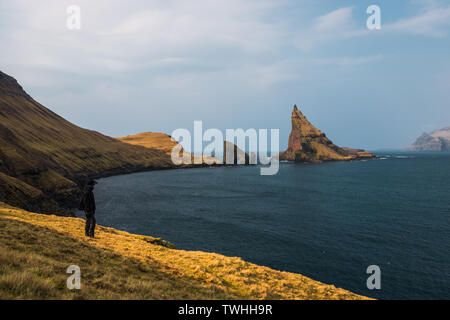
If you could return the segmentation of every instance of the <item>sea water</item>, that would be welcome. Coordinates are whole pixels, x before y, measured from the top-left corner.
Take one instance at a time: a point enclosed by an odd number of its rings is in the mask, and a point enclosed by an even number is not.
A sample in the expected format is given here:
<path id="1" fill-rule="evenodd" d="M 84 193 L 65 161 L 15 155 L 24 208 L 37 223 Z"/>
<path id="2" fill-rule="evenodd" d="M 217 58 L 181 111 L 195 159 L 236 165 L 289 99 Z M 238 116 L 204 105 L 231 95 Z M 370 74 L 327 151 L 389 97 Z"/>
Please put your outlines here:
<path id="1" fill-rule="evenodd" d="M 281 163 L 279 174 L 272 176 L 261 176 L 257 166 L 184 169 L 144 172 L 100 179 L 95 191 L 97 202 L 97 223 L 135 233 L 161 237 L 181 249 L 215 252 L 229 256 L 238 256 L 248 261 L 280 270 L 300 273 L 313 279 L 375 298 L 392 299 L 450 299 L 450 153 L 402 153 L 378 152 L 379 159 L 350 162 L 332 162 L 315 164 Z M 371 265 L 378 265 L 381 271 L 381 290 L 369 290 L 366 285 L 367 269 Z"/>

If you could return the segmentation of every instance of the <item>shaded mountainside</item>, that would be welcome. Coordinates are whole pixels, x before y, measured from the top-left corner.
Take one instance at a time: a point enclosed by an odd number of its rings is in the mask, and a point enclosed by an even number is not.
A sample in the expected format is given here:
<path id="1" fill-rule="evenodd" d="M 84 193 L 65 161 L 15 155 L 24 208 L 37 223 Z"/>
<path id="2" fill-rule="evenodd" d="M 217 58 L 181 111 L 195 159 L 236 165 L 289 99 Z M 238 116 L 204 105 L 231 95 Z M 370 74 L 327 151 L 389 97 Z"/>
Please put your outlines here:
<path id="1" fill-rule="evenodd" d="M 446 127 L 440 130 L 436 130 L 430 133 L 423 133 L 414 143 L 406 148 L 413 151 L 423 151 L 446 152 L 450 152 L 450 127 Z"/>
<path id="2" fill-rule="evenodd" d="M 79 188 L 86 178 L 156 168 L 166 168 L 172 166 L 170 157 L 162 151 L 124 143 L 94 131 L 81 128 L 64 119 L 32 99 L 12 77 L 0 72 L 0 200 L 23 208 L 46 213 L 53 212 L 68 214 L 69 212 L 60 206 L 69 207 L 74 205 L 78 196 Z"/>
<path id="3" fill-rule="evenodd" d="M 367 299 L 367 298 L 336 287 L 318 282 L 299 274 L 278 271 L 244 261 L 240 258 L 211 253 L 177 250 L 161 239 L 148 236 L 137 235 L 98 225 L 95 239 L 83 237 L 84 220 L 78 218 L 60 217 L 32 213 L 17 209 L 0 203 L 0 299 Z M 79 265 L 81 272 L 81 290 L 69 290 L 66 286 L 68 265 Z"/>
<path id="4" fill-rule="evenodd" d="M 339 147 L 333 144 L 331 140 L 327 138 L 325 134 L 310 123 L 298 108 L 294 105 L 291 121 L 292 121 L 292 129 L 289 137 L 289 141 L 287 150 L 280 153 L 280 160 L 285 160 L 301 162 L 335 161 L 343 160 L 344 161 L 355 160 L 375 157 L 372 153 L 360 149 L 344 148 Z"/>

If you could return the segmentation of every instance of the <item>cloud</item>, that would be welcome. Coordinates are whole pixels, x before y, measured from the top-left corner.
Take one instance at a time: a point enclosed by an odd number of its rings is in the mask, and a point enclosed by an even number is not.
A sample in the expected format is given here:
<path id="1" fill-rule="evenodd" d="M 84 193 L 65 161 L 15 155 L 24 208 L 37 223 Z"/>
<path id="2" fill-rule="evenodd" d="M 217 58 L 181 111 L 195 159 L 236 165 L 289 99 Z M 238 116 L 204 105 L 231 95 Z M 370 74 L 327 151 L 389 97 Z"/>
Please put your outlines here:
<path id="1" fill-rule="evenodd" d="M 327 58 L 313 59 L 310 61 L 318 65 L 335 65 L 343 67 L 352 66 L 356 66 L 369 63 L 376 62 L 383 60 L 384 56 L 382 55 L 374 55 L 374 56 L 352 57 Z"/>
<path id="2" fill-rule="evenodd" d="M 303 51 L 308 52 L 321 45 L 332 43 L 340 40 L 363 36 L 368 34 L 368 30 L 363 27 L 357 27 L 353 20 L 353 16 L 354 6 L 346 7 L 340 8 L 318 17 L 314 21 L 312 25 L 303 32 L 297 38 L 296 44 L 299 49 Z"/>
<path id="3" fill-rule="evenodd" d="M 307 52 L 320 45 L 357 36 L 364 31 L 355 29 L 352 19 L 353 7 L 340 8 L 318 17 L 303 32 L 293 28 L 283 14 L 273 14 L 291 2 L 287 0 L 211 1 L 204 0 L 190 1 L 170 1 L 154 0 L 150 2 L 141 0 L 130 0 L 125 8 L 120 1 L 95 1 L 79 0 L 78 4 L 81 8 L 82 27 L 81 31 L 69 31 L 66 27 L 66 7 L 73 2 L 66 0 L 48 0 L 40 2 L 25 0 L 17 0 L 1 13 L 10 12 L 10 25 L 0 32 L 0 36 L 5 44 L 0 62 L 9 66 L 16 72 L 23 74 L 25 69 L 36 73 L 40 70 L 69 73 L 102 78 L 106 75 L 110 77 L 126 73 L 147 71 L 147 76 L 156 78 L 194 73 L 215 76 L 231 72 L 244 79 L 247 74 L 259 75 L 258 81 L 253 80 L 252 85 L 259 84 L 265 87 L 294 78 L 288 68 L 282 67 L 286 48 L 298 49 Z M 41 85 L 35 81 L 38 77 L 30 77 L 31 84 Z"/>
<path id="4" fill-rule="evenodd" d="M 340 7 L 337 1 L 287 0 L 175 0 L 127 0 L 126 5 L 121 0 L 2 0 L 0 4 L 0 38 L 1 42 L 0 69 L 16 77 L 28 92 L 39 101 L 77 124 L 117 136 L 141 131 L 158 130 L 170 133 L 170 129 L 191 124 L 193 119 L 202 119 L 218 127 L 230 124 L 256 126 L 260 123 L 290 126 L 285 116 L 291 103 L 310 105 L 317 118 L 329 119 L 335 108 L 345 113 L 356 105 L 364 104 L 363 114 L 371 107 L 365 92 L 373 86 L 380 92 L 389 92 L 373 100 L 373 107 L 406 104 L 408 109 L 415 104 L 418 110 L 423 110 L 423 101 L 448 101 L 448 71 L 438 81 L 430 81 L 431 73 L 441 69 L 447 47 L 437 40 L 424 48 L 420 58 L 414 52 L 417 38 L 404 37 L 405 34 L 423 34 L 436 37 L 444 37 L 448 30 L 449 7 L 436 0 L 417 0 L 416 5 L 421 9 L 416 15 L 397 20 L 405 14 L 394 4 L 388 17 L 393 17 L 394 23 L 382 25 L 382 31 L 367 31 L 365 6 L 355 0 L 353 6 Z M 81 6 L 82 29 L 70 32 L 66 27 L 66 7 L 73 4 Z M 351 138 L 356 146 L 363 139 L 376 139 L 366 133 Z M 399 40 L 400 45 L 392 47 L 392 40 Z M 365 118 L 359 118 L 354 123 L 364 123 Z M 370 84 L 364 80 L 371 76 Z"/>
<path id="5" fill-rule="evenodd" d="M 327 14 L 321 16 L 316 19 L 313 29 L 320 31 L 336 31 L 336 29 L 348 29 L 351 24 L 353 7 L 345 7 L 333 11 Z"/>
<path id="6" fill-rule="evenodd" d="M 450 25 L 450 6 L 444 7 L 435 1 L 427 1 L 426 4 L 421 13 L 413 17 L 398 20 L 397 22 L 383 26 L 383 30 L 401 33 L 405 33 L 435 37 L 442 37 L 447 36 Z"/>
<path id="7" fill-rule="evenodd" d="M 50 0 L 39 2 L 19 0 L 15 2 L 10 2 L 7 10 L 2 10 L 1 15 L 11 12 L 11 23 L 0 32 L 0 36 L 5 44 L 0 60 L 6 65 L 19 65 L 23 68 L 44 68 L 51 70 L 64 71 L 81 74 L 100 75 L 105 72 L 121 72 L 145 68 L 157 72 L 176 68 L 181 72 L 199 72 L 237 67 L 247 63 L 247 59 L 265 65 L 267 60 L 278 52 L 285 31 L 280 23 L 267 21 L 266 17 L 284 1 L 261 1 L 249 0 L 244 3 L 236 0 L 211 2 L 206 0 L 188 1 L 149 1 L 129 0 L 125 8 L 120 1 L 77 1 L 81 9 L 82 27 L 81 31 L 70 31 L 65 28 L 66 8 L 71 2 Z"/>
<path id="8" fill-rule="evenodd" d="M 382 32 L 371 32 L 363 24 L 359 25 L 355 24 L 353 16 L 355 8 L 354 6 L 340 8 L 320 16 L 314 19 L 313 23 L 297 36 L 295 41 L 297 48 L 305 52 L 310 52 L 316 48 L 342 40 L 362 37 L 379 34 L 388 35 L 403 34 L 405 33 L 435 37 L 445 37 L 450 29 L 450 6 L 443 5 L 441 1 L 435 0 L 413 0 L 412 3 L 420 6 L 420 10 L 418 14 L 411 17 L 400 19 L 392 23 L 382 25 Z"/>

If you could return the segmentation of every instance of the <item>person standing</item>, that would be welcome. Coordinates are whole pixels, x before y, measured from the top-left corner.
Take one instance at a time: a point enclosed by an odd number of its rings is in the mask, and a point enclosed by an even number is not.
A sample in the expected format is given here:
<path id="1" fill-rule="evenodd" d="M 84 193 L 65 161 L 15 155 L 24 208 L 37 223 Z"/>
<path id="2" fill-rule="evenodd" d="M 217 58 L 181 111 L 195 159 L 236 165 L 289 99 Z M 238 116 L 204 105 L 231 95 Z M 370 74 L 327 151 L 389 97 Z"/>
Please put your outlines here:
<path id="1" fill-rule="evenodd" d="M 94 238 L 95 227 L 96 225 L 95 213 L 96 209 L 94 193 L 93 194 L 94 186 L 97 183 L 93 180 L 89 180 L 81 198 L 79 208 L 80 210 L 84 210 L 86 217 L 85 235 L 89 237 Z"/>

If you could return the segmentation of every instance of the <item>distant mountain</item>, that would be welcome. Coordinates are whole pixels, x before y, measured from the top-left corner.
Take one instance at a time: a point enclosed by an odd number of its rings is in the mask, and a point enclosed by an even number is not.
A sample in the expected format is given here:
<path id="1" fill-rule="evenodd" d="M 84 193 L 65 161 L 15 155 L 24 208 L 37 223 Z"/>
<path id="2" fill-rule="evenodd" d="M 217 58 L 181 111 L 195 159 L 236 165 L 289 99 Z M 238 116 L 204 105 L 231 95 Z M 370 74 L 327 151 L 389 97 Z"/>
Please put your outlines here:
<path id="1" fill-rule="evenodd" d="M 408 150 L 417 151 L 423 151 L 450 152 L 450 127 L 446 127 L 440 130 L 436 130 L 430 133 L 424 133 L 413 143 L 407 147 Z"/>
<path id="2" fill-rule="evenodd" d="M 280 160 L 287 160 L 301 162 L 308 162 L 350 160 L 356 160 L 366 158 L 371 158 L 376 157 L 371 153 L 361 149 L 343 148 L 336 146 L 331 140 L 327 138 L 325 134 L 310 123 L 295 104 L 291 116 L 292 128 L 289 139 L 288 147 L 286 151 L 280 153 Z"/>
<path id="3" fill-rule="evenodd" d="M 170 157 L 163 151 L 125 143 L 91 130 L 81 128 L 64 119 L 35 101 L 21 87 L 14 78 L 0 72 L 0 201 L 29 210 L 65 214 L 70 213 L 66 208 L 75 206 L 81 187 L 87 178 L 158 168 L 173 167 Z"/>

